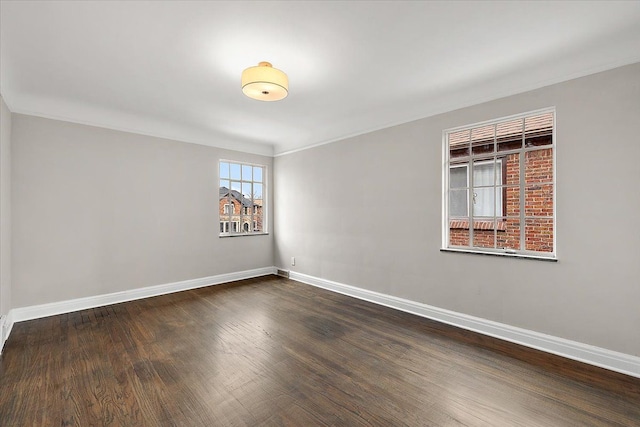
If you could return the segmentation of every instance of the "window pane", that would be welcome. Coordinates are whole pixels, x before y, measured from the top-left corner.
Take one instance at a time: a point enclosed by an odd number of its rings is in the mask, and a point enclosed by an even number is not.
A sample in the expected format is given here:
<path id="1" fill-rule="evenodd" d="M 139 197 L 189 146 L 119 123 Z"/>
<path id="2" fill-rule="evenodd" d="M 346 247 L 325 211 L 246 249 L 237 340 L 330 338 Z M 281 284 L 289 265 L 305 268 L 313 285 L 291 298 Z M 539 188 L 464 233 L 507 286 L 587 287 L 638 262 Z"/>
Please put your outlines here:
<path id="1" fill-rule="evenodd" d="M 470 130 L 463 130 L 465 131 L 453 132 L 448 134 L 448 139 L 449 155 L 451 159 L 468 156 L 469 154 Z"/>
<path id="2" fill-rule="evenodd" d="M 497 218 L 497 231 L 496 235 L 497 241 L 496 248 L 507 249 L 520 250 L 520 222 L 519 218 Z"/>
<path id="3" fill-rule="evenodd" d="M 251 183 L 243 182 L 242 185 L 242 194 L 246 197 L 250 199 L 252 198 L 252 187 Z"/>
<path id="4" fill-rule="evenodd" d="M 520 213 L 520 186 L 504 186 L 502 187 L 498 187 L 497 190 L 501 195 L 503 201 L 502 206 L 502 214 L 500 214 L 500 210 L 497 211 L 497 215 L 502 215 L 512 217 L 519 217 Z"/>
<path id="5" fill-rule="evenodd" d="M 232 190 L 236 191 L 240 193 L 241 191 L 241 183 L 237 181 L 231 181 L 231 190 Z"/>
<path id="6" fill-rule="evenodd" d="M 229 163 L 225 162 L 220 162 L 220 178 L 229 178 Z"/>
<path id="7" fill-rule="evenodd" d="M 474 188 L 473 199 L 473 217 L 493 217 L 495 213 L 495 187 L 485 187 L 483 188 Z"/>
<path id="8" fill-rule="evenodd" d="M 248 165 L 242 165 L 242 180 L 249 181 L 250 181 L 253 179 L 252 174 L 252 170 L 253 170 L 252 166 Z"/>
<path id="9" fill-rule="evenodd" d="M 488 186 L 492 186 L 496 181 L 494 162 L 494 160 L 477 160 L 473 162 L 473 187 Z M 501 184 L 501 180 L 496 183 Z"/>
<path id="10" fill-rule="evenodd" d="M 465 190 L 451 190 L 449 193 L 449 216 L 453 218 L 454 217 L 468 217 L 468 190 L 464 189 Z"/>
<path id="11" fill-rule="evenodd" d="M 449 246 L 469 246 L 469 217 L 466 218 L 462 218 L 459 220 L 453 220 L 449 221 L 450 228 L 449 231 Z"/>
<path id="12" fill-rule="evenodd" d="M 461 166 L 459 167 L 450 167 L 450 177 L 449 181 L 450 185 L 450 188 L 464 188 L 468 186 L 467 178 L 467 174 L 468 166 Z"/>
<path id="13" fill-rule="evenodd" d="M 263 168 L 261 167 L 255 167 L 254 165 L 253 170 L 253 180 L 256 182 L 262 182 L 263 180 L 262 176 L 263 174 Z"/>
<path id="14" fill-rule="evenodd" d="M 493 219 L 487 220 L 480 220 L 474 219 L 473 243 L 473 247 L 484 248 L 495 248 L 495 236 L 494 223 Z"/>
<path id="15" fill-rule="evenodd" d="M 221 179 L 220 182 L 220 187 L 221 189 L 224 188 L 228 190 L 230 185 L 230 181 L 228 180 Z"/>
<path id="16" fill-rule="evenodd" d="M 253 187 L 253 195 L 254 199 L 257 199 L 262 200 L 263 198 L 263 184 L 254 184 Z"/>
<path id="17" fill-rule="evenodd" d="M 231 179 L 238 180 L 242 179 L 241 178 L 241 168 L 240 164 L 232 163 L 230 165 L 230 175 Z"/>
<path id="18" fill-rule="evenodd" d="M 552 144 L 553 114 L 551 113 L 546 113 L 541 115 L 533 116 L 525 118 L 525 147 L 548 145 Z"/>
<path id="19" fill-rule="evenodd" d="M 264 230 L 263 225 L 263 216 L 261 215 L 255 215 L 254 218 L 254 225 L 255 231 L 260 232 L 261 232 Z"/>
<path id="20" fill-rule="evenodd" d="M 539 185 L 526 186 L 525 191 L 525 216 L 529 217 L 532 216 L 553 216 L 554 212 L 553 199 L 553 184 L 541 184 Z"/>
<path id="21" fill-rule="evenodd" d="M 523 118 L 505 122 L 496 124 L 496 129 L 497 147 L 498 151 L 504 151 L 508 150 L 519 149 L 522 147 L 523 133 Z"/>
<path id="22" fill-rule="evenodd" d="M 525 232 L 525 249 L 527 250 L 541 252 L 553 252 L 553 219 L 539 219 L 526 219 Z"/>
<path id="23" fill-rule="evenodd" d="M 472 152 L 474 155 L 486 153 L 492 153 L 494 150 L 494 135 L 495 125 L 488 125 L 481 127 L 472 129 L 471 132 Z"/>
<path id="24" fill-rule="evenodd" d="M 553 182 L 553 152 L 551 148 L 525 152 L 525 183 L 528 184 L 534 183 Z"/>
<path id="25" fill-rule="evenodd" d="M 506 177 L 504 177 L 504 183 L 508 185 L 520 185 L 520 153 L 516 153 L 505 156 L 502 160 L 506 165 Z"/>

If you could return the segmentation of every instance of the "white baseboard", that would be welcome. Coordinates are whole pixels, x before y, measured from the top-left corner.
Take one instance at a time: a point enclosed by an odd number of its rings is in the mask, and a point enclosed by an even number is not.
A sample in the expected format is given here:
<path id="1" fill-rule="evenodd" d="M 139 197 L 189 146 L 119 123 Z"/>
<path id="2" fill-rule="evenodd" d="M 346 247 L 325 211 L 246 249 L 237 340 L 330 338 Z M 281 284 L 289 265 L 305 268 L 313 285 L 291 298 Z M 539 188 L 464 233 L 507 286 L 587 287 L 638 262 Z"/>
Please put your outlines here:
<path id="1" fill-rule="evenodd" d="M 6 336 L 5 332 L 5 324 L 7 324 L 6 317 L 8 316 L 4 315 L 0 315 L 0 353 L 1 355 L 6 339 L 7 334 Z"/>
<path id="2" fill-rule="evenodd" d="M 9 336 L 10 333 L 13 326 L 13 316 L 10 310 L 9 313 L 0 317 L 0 353 L 1 355 L 4 348 L 4 345 Z"/>
<path id="3" fill-rule="evenodd" d="M 26 307 L 12 309 L 9 313 L 13 323 L 86 309 L 145 298 L 224 283 L 267 275 L 276 274 L 276 267 L 265 267 L 256 269 L 176 282 L 106 294 Z"/>
<path id="4" fill-rule="evenodd" d="M 533 331 L 504 324 L 396 297 L 328 280 L 291 271 L 288 275 L 290 279 L 353 297 L 427 318 L 475 332 L 561 356 L 628 375 L 640 378 L 640 357 L 630 355 Z"/>

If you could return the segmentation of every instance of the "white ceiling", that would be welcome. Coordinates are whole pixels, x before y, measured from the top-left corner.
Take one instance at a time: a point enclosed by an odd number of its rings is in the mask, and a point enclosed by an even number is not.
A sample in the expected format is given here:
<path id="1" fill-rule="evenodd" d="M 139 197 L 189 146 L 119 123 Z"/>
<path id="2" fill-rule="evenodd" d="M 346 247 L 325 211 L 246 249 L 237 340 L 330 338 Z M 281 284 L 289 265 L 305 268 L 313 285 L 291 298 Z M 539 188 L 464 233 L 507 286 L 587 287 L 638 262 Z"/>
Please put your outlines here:
<path id="1" fill-rule="evenodd" d="M 269 155 L 281 153 L 342 138 L 631 63 L 640 62 L 640 1 L 608 2 L 402 2 L 396 1 L 306 2 L 68 1 L 2 1 L 0 8 L 0 91 L 12 111 Z M 265 60 L 289 74 L 290 94 L 284 101 L 266 103 L 245 98 L 240 87 L 241 71 Z"/>

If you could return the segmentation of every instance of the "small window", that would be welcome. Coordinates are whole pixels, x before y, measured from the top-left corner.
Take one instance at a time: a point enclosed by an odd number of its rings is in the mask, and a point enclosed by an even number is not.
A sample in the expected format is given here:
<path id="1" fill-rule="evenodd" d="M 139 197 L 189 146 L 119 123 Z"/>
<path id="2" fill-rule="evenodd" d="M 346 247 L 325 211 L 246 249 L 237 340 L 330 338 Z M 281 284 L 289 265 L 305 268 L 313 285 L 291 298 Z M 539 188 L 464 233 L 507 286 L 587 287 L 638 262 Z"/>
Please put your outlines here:
<path id="1" fill-rule="evenodd" d="M 471 199 L 475 217 L 486 217 L 503 216 L 504 212 L 502 206 L 502 192 L 495 190 L 494 180 L 504 186 L 502 175 L 502 158 L 495 161 L 477 162 L 474 167 L 474 174 L 473 178 L 474 186 L 474 192 Z M 468 189 L 469 181 L 469 169 L 468 165 L 456 165 L 450 167 L 450 172 L 451 188 L 456 189 L 451 192 L 450 201 L 450 216 L 453 218 L 465 218 L 469 216 L 468 201 L 469 203 L 469 193 Z"/>
<path id="2" fill-rule="evenodd" d="M 219 164 L 219 199 L 220 207 L 219 211 L 220 219 L 220 235 L 238 235 L 261 234 L 266 231 L 263 225 L 265 223 L 264 212 L 266 188 L 266 167 L 259 165 L 247 164 L 222 160 Z"/>
<path id="3" fill-rule="evenodd" d="M 443 248 L 504 254 L 517 254 L 555 259 L 555 147 L 554 134 L 555 114 L 554 110 L 545 110 L 445 131 L 443 139 L 446 160 L 444 174 L 444 199 Z"/>

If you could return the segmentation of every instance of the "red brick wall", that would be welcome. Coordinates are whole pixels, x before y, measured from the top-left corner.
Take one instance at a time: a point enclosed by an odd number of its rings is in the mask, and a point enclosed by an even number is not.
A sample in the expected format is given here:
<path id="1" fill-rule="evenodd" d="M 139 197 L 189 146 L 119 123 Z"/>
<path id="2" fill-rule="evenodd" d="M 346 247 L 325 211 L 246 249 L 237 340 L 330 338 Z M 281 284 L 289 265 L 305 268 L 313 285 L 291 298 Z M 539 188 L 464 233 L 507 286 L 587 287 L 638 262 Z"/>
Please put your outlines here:
<path id="1" fill-rule="evenodd" d="M 525 158 L 525 216 L 541 217 L 552 216 L 554 212 L 553 201 L 553 157 L 551 148 L 527 152 Z M 525 249 L 543 252 L 553 252 L 553 220 L 545 218 L 526 219 L 525 230 Z"/>
<path id="2" fill-rule="evenodd" d="M 503 198 L 506 216 L 505 221 L 505 234 L 499 238 L 497 247 L 518 250 L 520 249 L 520 222 L 519 218 L 520 212 L 520 191 L 519 187 L 520 179 L 520 163 L 518 154 L 506 155 L 506 178 L 505 182 L 508 187 L 503 191 Z"/>
<path id="3" fill-rule="evenodd" d="M 474 229 L 474 241 L 472 247 L 494 248 L 494 227 L 496 236 L 496 244 L 498 248 L 520 249 L 520 192 L 519 188 L 520 174 L 519 155 L 513 154 L 505 157 L 506 187 L 503 192 L 503 202 L 505 218 L 499 219 L 496 227 L 489 221 L 476 222 Z M 525 198 L 524 202 L 525 216 L 532 217 L 538 217 L 553 216 L 553 154 L 551 148 L 526 152 L 525 157 Z M 553 220 L 549 218 L 526 219 L 525 230 L 525 249 L 542 252 L 553 252 Z M 468 221 L 451 221 L 449 245 L 462 246 L 469 246 L 469 238 Z"/>

